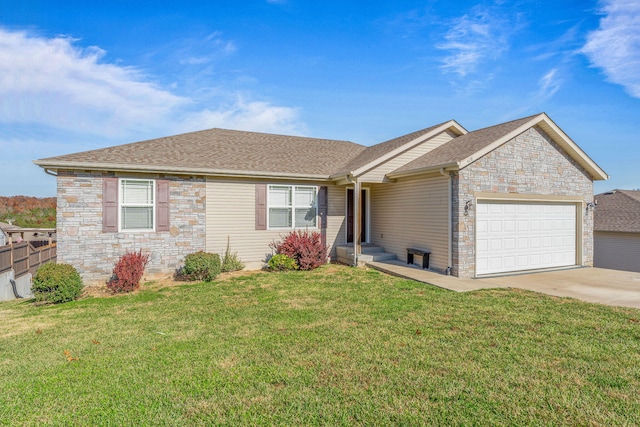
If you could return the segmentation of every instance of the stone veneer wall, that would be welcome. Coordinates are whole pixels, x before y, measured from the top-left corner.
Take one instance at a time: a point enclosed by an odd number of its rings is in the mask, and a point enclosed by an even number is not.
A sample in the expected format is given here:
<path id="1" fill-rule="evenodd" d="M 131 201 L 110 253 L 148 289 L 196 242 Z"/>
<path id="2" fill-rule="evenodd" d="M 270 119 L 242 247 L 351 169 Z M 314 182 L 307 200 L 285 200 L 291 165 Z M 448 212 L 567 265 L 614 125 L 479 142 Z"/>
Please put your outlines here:
<path id="1" fill-rule="evenodd" d="M 146 271 L 147 276 L 172 273 L 178 268 L 187 254 L 205 249 L 206 231 L 205 210 L 206 194 L 206 184 L 204 178 L 166 177 L 160 178 L 170 181 L 170 232 L 134 232 L 102 233 L 102 177 L 115 175 L 98 172 L 59 171 L 57 181 L 57 249 L 58 262 L 70 263 L 78 270 L 87 285 L 104 283 L 109 279 L 115 262 L 127 251 L 141 250 L 151 256 Z M 127 175 L 126 177 L 151 179 L 159 177 Z"/>
<path id="2" fill-rule="evenodd" d="M 578 164 L 541 129 L 537 127 L 533 127 L 462 169 L 452 177 L 453 205 L 452 211 L 453 231 L 453 261 L 452 274 L 461 277 L 473 277 L 475 274 L 475 192 L 489 192 L 507 194 L 581 196 L 585 202 L 593 201 L 593 182 L 589 174 Z M 582 246 L 582 265 L 591 266 L 593 262 L 593 210 L 586 215 L 584 209 L 581 214 L 583 235 Z M 464 205 L 467 200 L 473 200 L 474 206 L 469 212 L 468 216 L 464 216 Z"/>

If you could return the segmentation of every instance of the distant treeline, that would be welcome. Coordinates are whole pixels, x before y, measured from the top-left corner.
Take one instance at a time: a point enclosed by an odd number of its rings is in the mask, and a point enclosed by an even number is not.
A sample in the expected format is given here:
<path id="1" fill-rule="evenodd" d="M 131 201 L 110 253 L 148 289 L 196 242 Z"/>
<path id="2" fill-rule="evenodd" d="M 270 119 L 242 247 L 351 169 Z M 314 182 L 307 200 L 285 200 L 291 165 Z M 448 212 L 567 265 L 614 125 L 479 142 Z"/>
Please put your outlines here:
<path id="1" fill-rule="evenodd" d="M 29 228 L 55 228 L 56 224 L 56 197 L 41 198 L 26 196 L 20 196 L 4 197 L 0 196 L 0 222 L 12 223 L 17 226 Z"/>

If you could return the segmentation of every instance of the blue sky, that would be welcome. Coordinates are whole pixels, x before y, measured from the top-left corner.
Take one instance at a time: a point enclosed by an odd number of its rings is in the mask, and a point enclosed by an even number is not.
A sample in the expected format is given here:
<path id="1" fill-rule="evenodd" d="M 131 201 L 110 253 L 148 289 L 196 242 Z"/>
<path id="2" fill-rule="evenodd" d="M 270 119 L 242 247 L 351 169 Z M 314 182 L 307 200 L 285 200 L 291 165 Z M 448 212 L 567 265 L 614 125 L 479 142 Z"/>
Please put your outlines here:
<path id="1" fill-rule="evenodd" d="M 566 1 L 562 0 L 478 1 L 403 1 L 383 2 L 278 0 L 246 1 L 66 1 L 0 0 L 0 195 L 55 196 L 55 179 L 31 163 L 35 159 L 214 127 L 344 139 L 369 145 L 454 118 L 469 131 L 544 111 L 611 176 L 609 181 L 595 183 L 595 191 L 640 188 L 640 7 L 640 0 Z"/>

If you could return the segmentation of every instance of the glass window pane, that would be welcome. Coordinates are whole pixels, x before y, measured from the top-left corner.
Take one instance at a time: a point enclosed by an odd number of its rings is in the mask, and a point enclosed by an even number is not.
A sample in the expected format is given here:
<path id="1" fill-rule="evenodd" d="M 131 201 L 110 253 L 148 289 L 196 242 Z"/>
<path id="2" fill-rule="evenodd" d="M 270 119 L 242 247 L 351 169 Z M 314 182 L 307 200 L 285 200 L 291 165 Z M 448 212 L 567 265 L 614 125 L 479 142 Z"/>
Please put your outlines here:
<path id="1" fill-rule="evenodd" d="M 291 206 L 291 186 L 269 186 L 269 206 Z"/>
<path id="2" fill-rule="evenodd" d="M 140 181 L 122 180 L 122 192 L 123 196 L 122 201 L 126 204 L 153 204 L 153 181 Z"/>
<path id="3" fill-rule="evenodd" d="M 153 207 L 122 207 L 122 230 L 128 230 L 153 229 Z"/>
<path id="4" fill-rule="evenodd" d="M 269 208 L 269 224 L 271 228 L 291 228 L 291 208 Z"/>
<path id="5" fill-rule="evenodd" d="M 316 208 L 315 207 L 311 208 L 299 208 L 295 209 L 295 221 L 296 219 L 295 227 L 308 227 L 312 228 L 316 227 Z"/>
<path id="6" fill-rule="evenodd" d="M 307 207 L 314 206 L 316 202 L 316 187 L 296 187 L 296 207 Z"/>

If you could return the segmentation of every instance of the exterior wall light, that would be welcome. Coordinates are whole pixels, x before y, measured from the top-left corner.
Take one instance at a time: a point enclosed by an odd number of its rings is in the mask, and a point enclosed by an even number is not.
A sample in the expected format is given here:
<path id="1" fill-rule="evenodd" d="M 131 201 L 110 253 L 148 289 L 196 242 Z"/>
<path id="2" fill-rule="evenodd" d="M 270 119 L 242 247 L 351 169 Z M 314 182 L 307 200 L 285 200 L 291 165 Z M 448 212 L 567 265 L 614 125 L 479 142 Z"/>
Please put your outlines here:
<path id="1" fill-rule="evenodd" d="M 472 208 L 473 204 L 473 201 L 472 200 L 468 200 L 465 204 L 464 211 L 464 216 L 468 216 L 469 212 Z"/>

